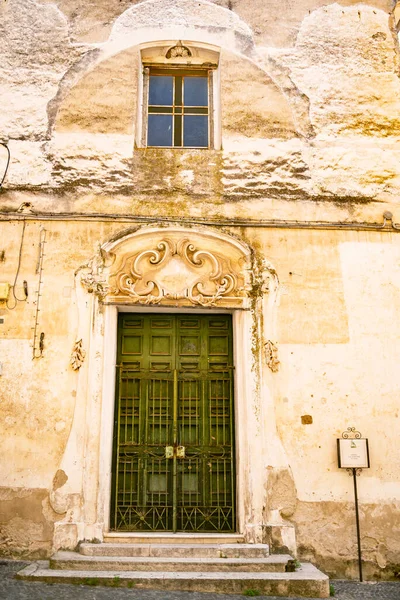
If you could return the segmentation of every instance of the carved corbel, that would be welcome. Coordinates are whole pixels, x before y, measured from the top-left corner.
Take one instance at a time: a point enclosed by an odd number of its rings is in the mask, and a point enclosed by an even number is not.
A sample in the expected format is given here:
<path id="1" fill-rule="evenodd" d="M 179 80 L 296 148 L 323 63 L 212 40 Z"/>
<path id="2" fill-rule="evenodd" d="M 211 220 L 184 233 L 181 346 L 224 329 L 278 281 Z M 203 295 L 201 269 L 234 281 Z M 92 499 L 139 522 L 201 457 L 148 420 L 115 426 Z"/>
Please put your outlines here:
<path id="1" fill-rule="evenodd" d="M 88 261 L 82 270 L 80 277 L 81 284 L 85 287 L 88 293 L 93 293 L 98 296 L 101 301 L 109 293 L 109 288 L 104 270 L 111 265 L 115 257 L 113 254 L 107 252 L 102 248 L 100 242 L 98 245 L 96 254 Z"/>
<path id="2" fill-rule="evenodd" d="M 253 263 L 251 271 L 251 282 L 253 291 L 258 295 L 262 296 L 270 291 L 273 286 L 273 282 L 276 278 L 276 271 L 272 266 L 266 259 L 260 258 L 256 258 Z"/>
<path id="3" fill-rule="evenodd" d="M 272 372 L 277 372 L 279 369 L 280 362 L 278 359 L 278 348 L 276 344 L 269 339 L 264 345 L 265 351 L 266 363 Z"/>
<path id="4" fill-rule="evenodd" d="M 97 250 L 94 256 L 88 261 L 87 265 L 93 273 L 97 274 L 101 274 L 105 268 L 111 265 L 115 259 L 114 255 L 104 250 L 99 241 L 97 245 Z"/>
<path id="5" fill-rule="evenodd" d="M 70 359 L 70 364 L 74 370 L 79 370 L 83 363 L 86 355 L 86 353 L 82 345 L 82 339 L 78 339 L 74 344 Z"/>
<path id="6" fill-rule="evenodd" d="M 108 292 L 109 287 L 103 275 L 96 275 L 91 272 L 81 273 L 81 283 L 86 289 L 88 293 L 93 293 L 98 296 L 100 300 L 104 299 Z"/>

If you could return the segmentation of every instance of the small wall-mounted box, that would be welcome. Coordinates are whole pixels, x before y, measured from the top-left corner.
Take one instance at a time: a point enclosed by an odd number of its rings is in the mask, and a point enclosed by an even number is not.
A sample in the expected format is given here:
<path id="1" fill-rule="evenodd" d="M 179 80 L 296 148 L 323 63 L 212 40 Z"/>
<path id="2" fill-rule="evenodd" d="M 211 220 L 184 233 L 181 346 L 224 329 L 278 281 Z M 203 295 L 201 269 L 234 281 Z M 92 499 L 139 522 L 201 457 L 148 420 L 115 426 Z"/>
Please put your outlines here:
<path id="1" fill-rule="evenodd" d="M 7 283 L 0 283 L 0 301 L 5 301 L 7 300 L 9 295 L 10 285 Z"/>

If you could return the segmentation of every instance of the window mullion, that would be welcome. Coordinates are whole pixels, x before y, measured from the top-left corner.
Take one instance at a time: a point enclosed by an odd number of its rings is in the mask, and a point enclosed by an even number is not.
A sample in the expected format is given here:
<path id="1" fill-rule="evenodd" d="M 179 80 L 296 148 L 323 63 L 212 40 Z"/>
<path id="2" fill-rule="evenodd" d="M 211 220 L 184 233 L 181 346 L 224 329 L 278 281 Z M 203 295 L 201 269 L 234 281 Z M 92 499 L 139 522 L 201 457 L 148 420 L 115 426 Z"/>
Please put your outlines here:
<path id="1" fill-rule="evenodd" d="M 182 107 L 183 103 L 183 76 L 174 76 L 174 105 L 173 109 L 174 115 L 174 147 L 183 147 L 183 118 L 182 114 L 177 114 L 177 108 Z M 183 111 L 179 111 L 180 113 Z"/>

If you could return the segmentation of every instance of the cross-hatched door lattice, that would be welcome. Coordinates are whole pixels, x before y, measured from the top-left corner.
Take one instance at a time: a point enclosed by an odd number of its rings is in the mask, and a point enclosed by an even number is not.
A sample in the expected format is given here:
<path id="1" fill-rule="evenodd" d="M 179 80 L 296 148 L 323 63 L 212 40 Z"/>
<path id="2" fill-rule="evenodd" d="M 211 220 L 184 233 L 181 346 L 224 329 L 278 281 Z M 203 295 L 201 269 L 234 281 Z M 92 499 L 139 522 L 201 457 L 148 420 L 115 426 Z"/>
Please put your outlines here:
<path id="1" fill-rule="evenodd" d="M 118 332 L 118 351 L 116 408 L 114 432 L 114 457 L 111 526 L 116 531 L 144 531 L 235 532 L 235 501 L 233 383 L 232 348 L 232 325 L 230 315 L 198 315 L 120 314 Z"/>

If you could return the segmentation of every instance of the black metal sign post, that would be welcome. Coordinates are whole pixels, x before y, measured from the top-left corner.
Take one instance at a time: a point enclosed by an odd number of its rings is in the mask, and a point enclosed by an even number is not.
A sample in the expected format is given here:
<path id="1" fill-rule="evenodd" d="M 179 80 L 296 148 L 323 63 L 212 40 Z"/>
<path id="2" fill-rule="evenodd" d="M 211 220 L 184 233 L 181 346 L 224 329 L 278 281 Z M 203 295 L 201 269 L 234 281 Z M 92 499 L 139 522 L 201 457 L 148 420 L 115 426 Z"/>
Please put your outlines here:
<path id="1" fill-rule="evenodd" d="M 353 476 L 355 503 L 356 524 L 357 534 L 358 553 L 359 575 L 360 582 L 363 582 L 362 569 L 361 540 L 360 532 L 359 511 L 358 502 L 357 479 L 363 468 L 370 468 L 368 439 L 362 437 L 360 432 L 353 427 L 348 427 L 347 431 L 342 433 L 342 438 L 337 439 L 338 461 L 339 468 L 346 468 L 349 474 Z"/>
<path id="2" fill-rule="evenodd" d="M 360 582 L 364 581 L 363 580 L 362 571 L 362 566 L 361 543 L 360 530 L 359 515 L 358 504 L 357 481 L 357 468 L 352 468 L 354 487 L 355 504 L 356 522 L 357 535 L 358 553 L 359 575 Z"/>

